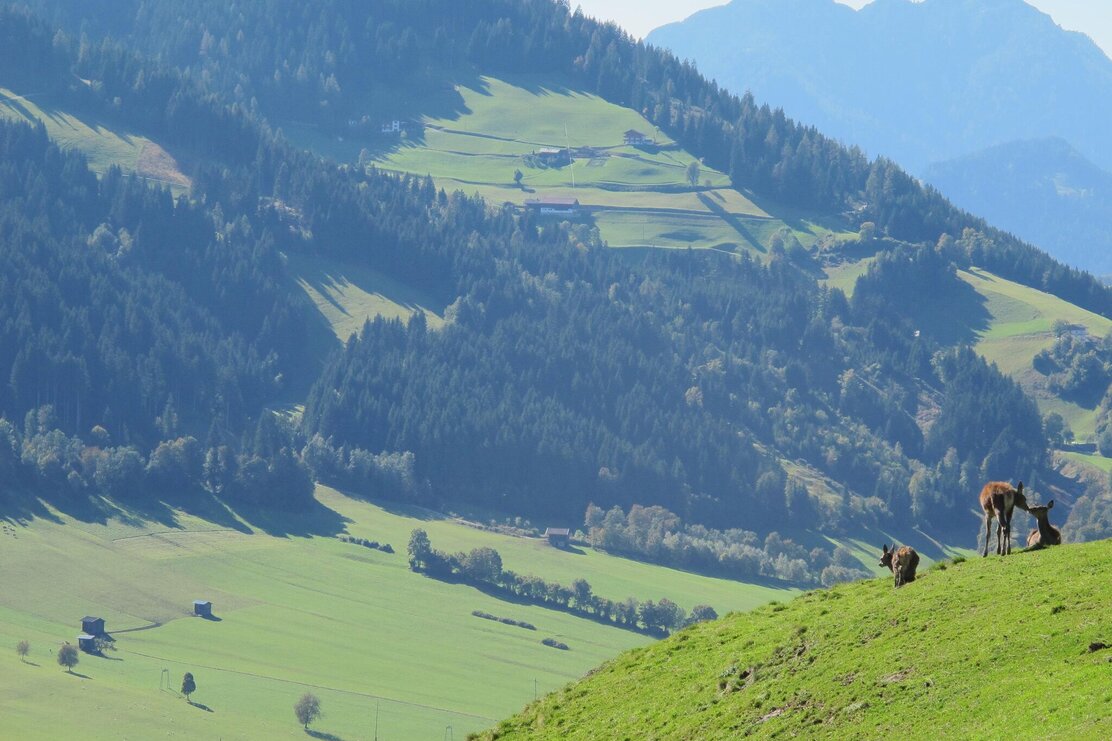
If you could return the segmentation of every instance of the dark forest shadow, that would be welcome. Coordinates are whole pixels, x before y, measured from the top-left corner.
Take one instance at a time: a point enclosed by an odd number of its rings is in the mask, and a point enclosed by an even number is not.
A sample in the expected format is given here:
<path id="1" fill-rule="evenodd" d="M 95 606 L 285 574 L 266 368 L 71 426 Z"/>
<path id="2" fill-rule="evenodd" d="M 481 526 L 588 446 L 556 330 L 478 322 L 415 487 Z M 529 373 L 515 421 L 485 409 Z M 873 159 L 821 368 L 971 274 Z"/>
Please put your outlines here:
<path id="1" fill-rule="evenodd" d="M 286 511 L 273 509 L 248 511 L 237 511 L 240 517 L 252 527 L 274 537 L 287 537 L 334 536 L 345 531 L 350 519 L 327 507 L 314 499 L 302 509 Z"/>

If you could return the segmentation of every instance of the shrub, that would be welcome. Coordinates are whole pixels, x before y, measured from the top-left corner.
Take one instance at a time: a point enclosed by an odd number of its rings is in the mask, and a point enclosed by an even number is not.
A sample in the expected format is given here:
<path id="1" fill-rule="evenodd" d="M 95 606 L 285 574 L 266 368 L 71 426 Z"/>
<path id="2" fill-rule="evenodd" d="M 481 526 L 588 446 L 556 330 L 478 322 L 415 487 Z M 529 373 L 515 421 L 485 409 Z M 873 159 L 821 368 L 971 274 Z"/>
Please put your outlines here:
<path id="1" fill-rule="evenodd" d="M 568 645 L 557 640 L 553 638 L 546 638 L 541 641 L 544 645 L 563 650 L 570 650 Z"/>

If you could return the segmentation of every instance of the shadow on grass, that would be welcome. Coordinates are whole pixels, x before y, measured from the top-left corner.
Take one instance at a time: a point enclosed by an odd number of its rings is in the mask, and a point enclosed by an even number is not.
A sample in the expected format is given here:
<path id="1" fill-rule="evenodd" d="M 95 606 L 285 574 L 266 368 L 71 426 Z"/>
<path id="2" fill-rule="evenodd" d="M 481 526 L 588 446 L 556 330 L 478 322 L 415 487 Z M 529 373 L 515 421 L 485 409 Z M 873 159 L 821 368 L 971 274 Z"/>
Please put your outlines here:
<path id="1" fill-rule="evenodd" d="M 352 520 L 314 500 L 302 509 L 289 511 L 271 510 L 259 510 L 251 512 L 239 512 L 241 518 L 252 526 L 274 537 L 285 537 L 334 536 L 345 531 L 347 525 Z"/>
<path id="2" fill-rule="evenodd" d="M 199 703 L 193 701 L 187 700 L 188 704 L 193 707 L 204 711 L 210 713 L 214 713 L 214 710 L 205 704 Z"/>
<path id="3" fill-rule="evenodd" d="M 700 192 L 697 197 L 711 213 L 715 214 L 724 221 L 749 243 L 751 247 L 761 253 L 767 253 L 766 249 L 739 218 L 727 211 L 721 204 L 717 203 L 704 193 Z"/>
<path id="4" fill-rule="evenodd" d="M 65 673 L 67 674 L 81 679 L 89 680 L 93 679 L 90 676 L 76 672 L 71 670 Z"/>
<path id="5" fill-rule="evenodd" d="M 310 729 L 305 729 L 305 733 L 312 738 L 319 739 L 322 741 L 343 741 L 342 737 L 338 736 L 334 734 Z"/>
<path id="6" fill-rule="evenodd" d="M 204 620 L 211 622 L 222 622 L 222 618 L 214 615 L 205 615 L 200 617 Z"/>

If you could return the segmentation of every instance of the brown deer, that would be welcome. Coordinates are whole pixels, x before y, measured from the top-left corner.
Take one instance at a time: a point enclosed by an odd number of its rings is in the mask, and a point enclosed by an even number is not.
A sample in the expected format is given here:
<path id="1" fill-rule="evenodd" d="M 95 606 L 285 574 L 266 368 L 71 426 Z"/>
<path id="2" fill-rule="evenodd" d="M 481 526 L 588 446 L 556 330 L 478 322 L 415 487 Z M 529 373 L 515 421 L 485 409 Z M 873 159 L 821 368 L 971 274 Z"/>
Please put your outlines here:
<path id="1" fill-rule="evenodd" d="M 1027 541 L 1028 550 L 1034 550 L 1053 545 L 1060 545 L 1062 541 L 1060 530 L 1049 523 L 1048 512 L 1055 505 L 1052 499 L 1044 506 L 1030 506 L 1027 511 L 1036 518 L 1038 527 L 1030 532 Z"/>
<path id="2" fill-rule="evenodd" d="M 891 551 L 884 543 L 881 558 L 880 565 L 889 568 L 894 574 L 894 586 L 898 588 L 909 582 L 913 582 L 916 577 L 916 571 L 920 558 L 913 548 L 906 546 L 896 549 L 894 544 Z"/>
<path id="3" fill-rule="evenodd" d="M 982 489 L 979 499 L 984 516 L 986 539 L 982 556 L 987 557 L 993 518 L 997 519 L 997 555 L 1011 554 L 1011 521 L 1014 507 L 1018 506 L 1025 511 L 1030 511 L 1023 493 L 1023 483 L 1019 482 L 1015 487 L 1005 482 L 989 482 Z"/>

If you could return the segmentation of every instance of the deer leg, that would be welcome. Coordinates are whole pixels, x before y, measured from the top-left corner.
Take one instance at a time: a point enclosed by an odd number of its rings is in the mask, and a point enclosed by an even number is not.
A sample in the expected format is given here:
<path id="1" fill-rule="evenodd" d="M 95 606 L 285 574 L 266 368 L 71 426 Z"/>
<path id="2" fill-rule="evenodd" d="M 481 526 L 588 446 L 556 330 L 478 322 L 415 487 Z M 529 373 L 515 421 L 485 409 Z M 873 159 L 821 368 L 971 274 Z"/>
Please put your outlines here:
<path id="1" fill-rule="evenodd" d="M 996 555 L 1004 555 L 1004 514 L 1001 510 L 996 510 Z"/>
<path id="2" fill-rule="evenodd" d="M 986 513 L 984 518 L 985 526 L 985 542 L 982 557 L 987 557 L 988 553 L 991 536 L 991 530 L 992 516 L 990 513 Z"/>
<path id="3" fill-rule="evenodd" d="M 1010 555 L 1011 547 L 1011 533 L 1010 529 L 1011 523 L 1011 512 L 1007 512 L 1003 524 L 1003 531 L 1005 539 L 1004 550 L 1004 555 Z"/>

